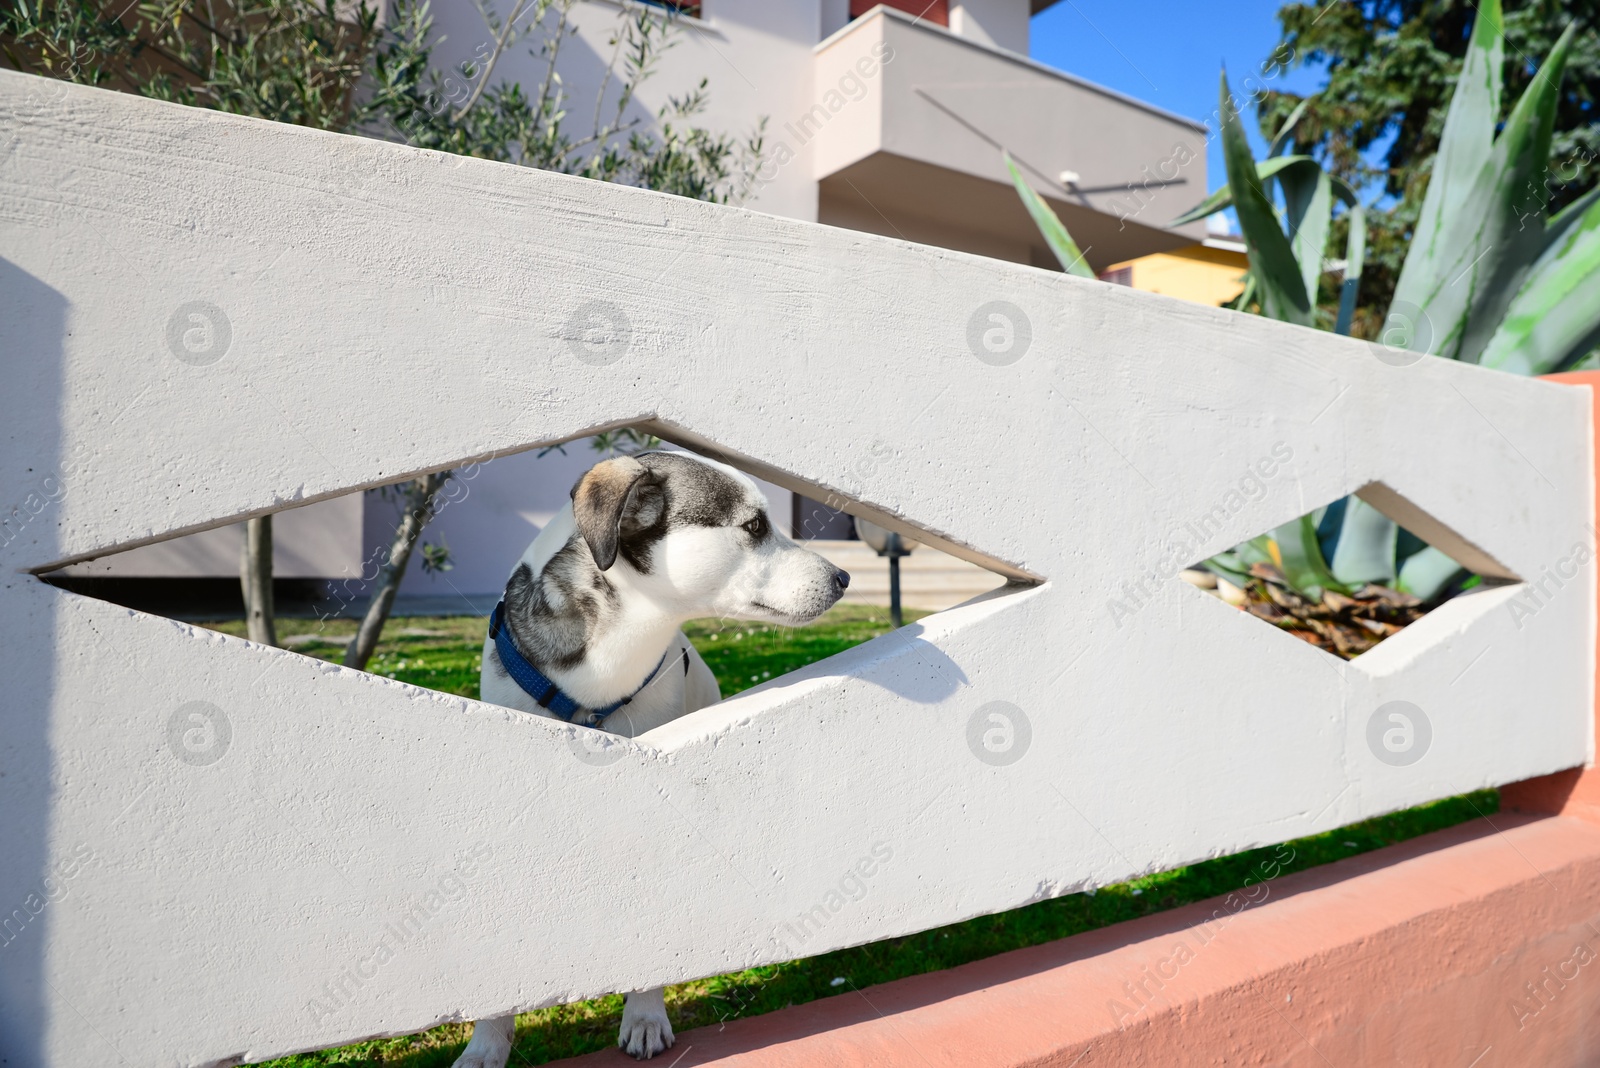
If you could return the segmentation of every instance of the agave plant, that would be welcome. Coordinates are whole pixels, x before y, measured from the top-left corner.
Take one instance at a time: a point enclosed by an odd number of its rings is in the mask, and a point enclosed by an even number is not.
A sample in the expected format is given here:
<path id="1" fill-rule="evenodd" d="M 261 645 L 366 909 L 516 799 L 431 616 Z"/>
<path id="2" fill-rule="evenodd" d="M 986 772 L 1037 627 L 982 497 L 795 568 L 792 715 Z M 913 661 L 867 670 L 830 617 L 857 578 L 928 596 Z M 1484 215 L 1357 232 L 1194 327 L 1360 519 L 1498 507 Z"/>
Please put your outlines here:
<path id="1" fill-rule="evenodd" d="M 1383 344 L 1524 374 L 1540 374 L 1569 369 L 1600 340 L 1600 191 L 1593 192 L 1551 219 L 1546 217 L 1551 132 L 1573 28 L 1566 29 L 1496 137 L 1504 63 L 1500 0 L 1481 3 L 1416 229 L 1383 329 Z M 1346 500 L 1332 543 L 1331 562 L 1323 563 L 1317 523 L 1301 520 L 1294 555 L 1306 558 L 1304 592 L 1317 595 L 1317 586 L 1342 592 L 1367 581 L 1391 585 L 1427 601 L 1439 597 L 1465 576 L 1462 568 L 1445 554 L 1403 536 L 1397 524 L 1357 497 Z M 1252 280 L 1260 287 L 1262 314 L 1295 322 L 1308 270 L 1297 273 L 1283 263 L 1284 244 L 1252 163 L 1224 75 L 1221 85 L 1224 151 L 1229 182 L 1250 255 Z M 1273 539 L 1288 558 L 1296 531 L 1280 528 Z"/>
<path id="2" fill-rule="evenodd" d="M 1342 335 L 1350 332 L 1365 255 L 1366 239 L 1365 210 L 1355 190 L 1339 176 L 1326 172 L 1312 156 L 1287 153 L 1294 130 L 1310 101 L 1301 101 L 1273 136 L 1267 160 L 1252 162 L 1235 112 L 1223 111 L 1236 136 L 1225 141 L 1225 152 L 1243 147 L 1242 166 L 1256 177 L 1250 185 L 1261 197 L 1247 196 L 1238 211 L 1253 215 L 1253 222 L 1280 232 L 1284 240 L 1264 247 L 1262 255 L 1299 276 L 1300 286 L 1286 285 L 1262 292 L 1253 269 L 1247 273 L 1245 289 L 1231 305 L 1244 310 L 1253 302 L 1272 300 L 1279 314 L 1271 316 L 1305 325 L 1315 325 L 1315 300 L 1336 201 L 1345 205 L 1349 223 L 1341 298 L 1333 329 Z M 1189 224 L 1236 205 L 1232 183 L 1227 184 L 1169 225 Z M 1274 203 L 1274 185 L 1282 192 L 1281 225 Z M 1231 104 L 1224 81 L 1225 109 Z"/>
<path id="3" fill-rule="evenodd" d="M 1381 332 L 1384 345 L 1522 374 L 1542 374 L 1571 369 L 1600 343 L 1600 188 L 1551 217 L 1547 217 L 1549 144 L 1573 27 L 1564 31 L 1497 136 L 1504 63 L 1501 0 L 1483 0 L 1478 11 L 1415 233 Z M 1348 334 L 1364 255 L 1366 215 L 1354 191 L 1307 156 L 1285 154 L 1299 110 L 1276 132 L 1268 159 L 1253 161 L 1224 72 L 1220 82 L 1222 143 L 1228 185 L 1174 222 L 1176 226 L 1233 206 L 1247 247 L 1250 267 L 1240 307 L 1254 299 L 1265 316 L 1315 327 L 1315 298 L 1335 199 L 1347 205 L 1350 219 L 1345 278 L 1334 330 Z M 1366 502 L 1353 496 L 1207 561 L 1209 568 L 1240 582 L 1255 565 L 1271 562 L 1294 592 L 1313 601 L 1377 582 L 1431 602 L 1459 587 L 1468 575 L 1453 559 L 1413 538 Z M 1055 215 L 1011 166 L 1018 191 L 1059 260 L 1082 259 Z"/>

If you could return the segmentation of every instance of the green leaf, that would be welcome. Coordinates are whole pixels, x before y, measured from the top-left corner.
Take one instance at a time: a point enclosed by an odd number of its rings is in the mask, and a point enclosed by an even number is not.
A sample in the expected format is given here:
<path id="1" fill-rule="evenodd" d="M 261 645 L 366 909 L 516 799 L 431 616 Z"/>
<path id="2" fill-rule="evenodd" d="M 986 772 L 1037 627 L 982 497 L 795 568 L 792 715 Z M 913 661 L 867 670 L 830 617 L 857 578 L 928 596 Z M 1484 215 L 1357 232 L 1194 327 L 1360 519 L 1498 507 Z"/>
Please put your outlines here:
<path id="1" fill-rule="evenodd" d="M 1314 165 L 1287 169 L 1277 178 L 1283 191 L 1286 219 L 1293 252 L 1300 266 L 1302 284 L 1308 297 L 1314 300 L 1322 270 L 1332 210 L 1332 185 L 1329 177 L 1321 167 Z"/>
<path id="2" fill-rule="evenodd" d="M 1347 206 L 1349 223 L 1345 254 L 1346 266 L 1341 287 L 1340 303 L 1334 330 L 1338 334 L 1349 335 L 1363 271 L 1366 245 L 1366 216 L 1365 209 L 1355 191 L 1344 179 L 1330 174 L 1334 196 Z"/>
<path id="3" fill-rule="evenodd" d="M 1268 157 L 1277 157 L 1282 155 L 1292 142 L 1291 138 L 1293 130 L 1307 110 L 1312 98 L 1308 97 L 1301 100 L 1286 118 L 1284 122 L 1272 138 Z"/>
<path id="4" fill-rule="evenodd" d="M 1559 229 L 1561 237 L 1544 251 L 1511 303 L 1502 322 L 1485 349 L 1480 362 L 1485 366 L 1517 374 L 1534 375 L 1564 370 L 1583 357 L 1600 342 L 1600 197 L 1591 194 L 1580 217 L 1552 220 L 1551 229 Z"/>
<path id="5" fill-rule="evenodd" d="M 1359 197 L 1353 187 L 1348 184 L 1344 179 L 1335 174 L 1330 174 L 1330 179 L 1332 183 L 1335 197 L 1349 207 L 1360 206 L 1361 202 Z"/>
<path id="6" fill-rule="evenodd" d="M 1242 311 L 1247 311 L 1250 305 L 1256 299 L 1256 283 L 1253 275 L 1247 268 L 1244 274 L 1235 280 L 1243 284 L 1242 291 L 1231 300 L 1221 306 L 1231 310 Z"/>
<path id="7" fill-rule="evenodd" d="M 1490 225 L 1485 228 L 1488 253 L 1471 268 L 1472 300 L 1457 358 L 1467 362 L 1478 362 L 1537 258 L 1546 250 L 1544 215 L 1548 201 L 1548 167 L 1555 116 L 1561 100 L 1561 84 L 1567 56 L 1575 35 L 1575 25 L 1569 23 L 1512 112 L 1485 168 L 1485 178 L 1492 172 L 1498 185 L 1488 204 Z"/>
<path id="8" fill-rule="evenodd" d="M 1233 205 L 1232 188 L 1225 184 L 1198 205 L 1167 224 L 1174 227 L 1197 221 Z M 1291 155 L 1262 160 L 1257 163 L 1257 173 L 1265 190 L 1267 180 L 1286 168 L 1308 163 L 1315 165 L 1315 159 L 1305 155 Z"/>
<path id="9" fill-rule="evenodd" d="M 1168 223 L 1169 227 L 1182 226 L 1205 218 L 1232 205 L 1232 192 L 1225 184 L 1197 205 Z"/>
<path id="10" fill-rule="evenodd" d="M 1342 582 L 1355 586 L 1368 582 L 1388 584 L 1396 579 L 1396 554 L 1399 530 L 1398 525 L 1359 497 L 1351 496 L 1347 500 L 1331 565 L 1332 574 Z"/>
<path id="11" fill-rule="evenodd" d="M 1545 228 L 1546 250 L 1563 239 L 1571 228 L 1583 222 L 1596 202 L 1600 200 L 1600 187 L 1596 187 L 1577 199 L 1548 220 Z"/>
<path id="12" fill-rule="evenodd" d="M 1294 591 L 1311 600 L 1319 601 L 1325 589 L 1347 594 L 1351 589 L 1336 578 L 1324 560 L 1318 539 L 1316 522 L 1313 515 L 1306 515 L 1276 528 L 1272 539 L 1277 543 L 1285 579 Z"/>
<path id="13" fill-rule="evenodd" d="M 1270 535 L 1261 535 L 1235 546 L 1232 550 L 1218 554 L 1204 562 L 1206 567 L 1242 589 L 1250 579 L 1249 570 L 1254 563 L 1266 563 L 1276 566 Z"/>
<path id="14" fill-rule="evenodd" d="M 1427 350 L 1443 357 L 1477 363 L 1532 264 L 1544 247 L 1543 216 L 1551 132 L 1562 73 L 1574 30 L 1569 25 L 1517 104 L 1459 205 L 1438 224 L 1443 229 L 1425 242 L 1418 237 L 1402 271 L 1391 312 L 1421 317 L 1432 338 Z"/>
<path id="15" fill-rule="evenodd" d="M 1414 235 L 1396 287 L 1394 301 L 1398 305 L 1425 309 L 1440 276 L 1461 260 L 1461 236 L 1471 218 L 1461 213 L 1470 191 L 1491 154 L 1495 127 L 1500 111 L 1503 59 L 1501 0 L 1486 0 L 1479 4 L 1469 44 L 1452 98 Z M 1434 336 L 1442 338 L 1446 332 L 1435 322 Z"/>
<path id="16" fill-rule="evenodd" d="M 1280 228 L 1276 214 L 1262 187 L 1224 72 L 1219 85 L 1222 142 L 1229 186 L 1233 190 L 1235 207 L 1247 246 L 1251 269 L 1259 288 L 1263 314 L 1268 317 L 1307 326 L 1311 325 L 1311 307 L 1298 262 L 1288 239 Z"/>
<path id="17" fill-rule="evenodd" d="M 1397 588 L 1426 602 L 1434 600 L 1460 575 L 1466 571 L 1461 565 L 1436 548 L 1428 546 L 1409 557 L 1401 568 Z"/>
<path id="18" fill-rule="evenodd" d="M 1013 179 L 1014 184 L 1025 206 L 1049 247 L 1066 272 L 1086 278 L 1095 278 L 1094 273 L 1088 266 L 1082 253 L 1055 212 L 1028 184 L 1007 152 L 1003 157 Z"/>
<path id="19" fill-rule="evenodd" d="M 1248 565 L 1243 563 L 1235 552 L 1219 553 L 1204 562 L 1204 568 L 1242 589 L 1249 582 Z"/>
<path id="20" fill-rule="evenodd" d="M 1268 154 L 1269 159 L 1281 156 L 1292 142 L 1292 130 L 1307 110 L 1310 99 L 1302 99 L 1285 120 L 1276 133 L 1271 137 Z M 1270 175 L 1262 175 L 1262 189 L 1270 202 L 1274 200 L 1273 187 Z M 1315 293 L 1314 289 L 1309 292 L 1314 302 Z"/>
<path id="21" fill-rule="evenodd" d="M 1348 216 L 1349 222 L 1346 249 L 1346 265 L 1342 283 L 1340 302 L 1334 332 L 1348 336 L 1351 330 L 1364 264 L 1366 237 L 1365 208 L 1358 202 L 1349 208 Z"/>

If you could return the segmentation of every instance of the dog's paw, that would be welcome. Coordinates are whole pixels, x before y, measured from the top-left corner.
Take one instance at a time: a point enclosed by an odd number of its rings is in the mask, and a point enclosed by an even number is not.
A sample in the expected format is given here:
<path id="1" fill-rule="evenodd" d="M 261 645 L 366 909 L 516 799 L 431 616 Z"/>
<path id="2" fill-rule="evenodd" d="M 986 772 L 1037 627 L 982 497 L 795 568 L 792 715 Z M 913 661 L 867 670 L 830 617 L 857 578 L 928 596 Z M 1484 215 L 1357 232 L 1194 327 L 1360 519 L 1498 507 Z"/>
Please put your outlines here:
<path id="1" fill-rule="evenodd" d="M 627 1053 L 640 1060 L 651 1058 L 671 1047 L 676 1040 L 664 1005 L 664 989 L 657 989 L 627 994 L 619 1034 L 618 1045 Z"/>
<path id="2" fill-rule="evenodd" d="M 515 1016 L 508 1016 L 476 1021 L 470 1041 L 451 1068 L 505 1068 L 510 1054 L 514 1035 Z"/>

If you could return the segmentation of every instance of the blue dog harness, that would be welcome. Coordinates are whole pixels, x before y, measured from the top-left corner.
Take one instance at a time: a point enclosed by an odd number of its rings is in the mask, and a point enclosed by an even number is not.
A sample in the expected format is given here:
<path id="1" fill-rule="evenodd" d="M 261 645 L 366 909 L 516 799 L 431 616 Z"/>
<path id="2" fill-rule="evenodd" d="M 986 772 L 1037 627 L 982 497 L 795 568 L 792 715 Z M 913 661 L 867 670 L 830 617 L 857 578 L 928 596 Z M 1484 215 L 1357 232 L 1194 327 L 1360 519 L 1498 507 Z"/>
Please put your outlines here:
<path id="1" fill-rule="evenodd" d="M 558 685 L 532 665 L 521 653 L 504 621 L 504 601 L 495 606 L 490 621 L 490 633 L 500 661 L 514 681 L 543 708 L 569 722 L 595 727 L 613 713 L 628 703 L 656 678 L 666 661 L 670 648 L 640 686 L 629 695 L 603 708 L 587 709 L 561 690 Z M 685 667 L 687 672 L 687 654 L 685 650 Z"/>

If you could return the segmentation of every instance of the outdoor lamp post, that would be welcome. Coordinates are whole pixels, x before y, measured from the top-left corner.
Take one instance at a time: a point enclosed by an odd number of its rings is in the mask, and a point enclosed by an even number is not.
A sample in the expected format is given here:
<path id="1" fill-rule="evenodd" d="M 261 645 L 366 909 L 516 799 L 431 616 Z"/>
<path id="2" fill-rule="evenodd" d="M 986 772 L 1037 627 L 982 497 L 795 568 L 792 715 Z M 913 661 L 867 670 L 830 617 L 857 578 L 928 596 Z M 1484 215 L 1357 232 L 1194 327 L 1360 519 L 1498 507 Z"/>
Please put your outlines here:
<path id="1" fill-rule="evenodd" d="M 892 625 L 897 628 L 902 625 L 902 617 L 900 583 L 900 558 L 907 556 L 920 544 L 916 541 L 902 536 L 856 516 L 854 523 L 858 537 L 881 556 L 888 558 L 890 581 L 890 612 Z"/>

